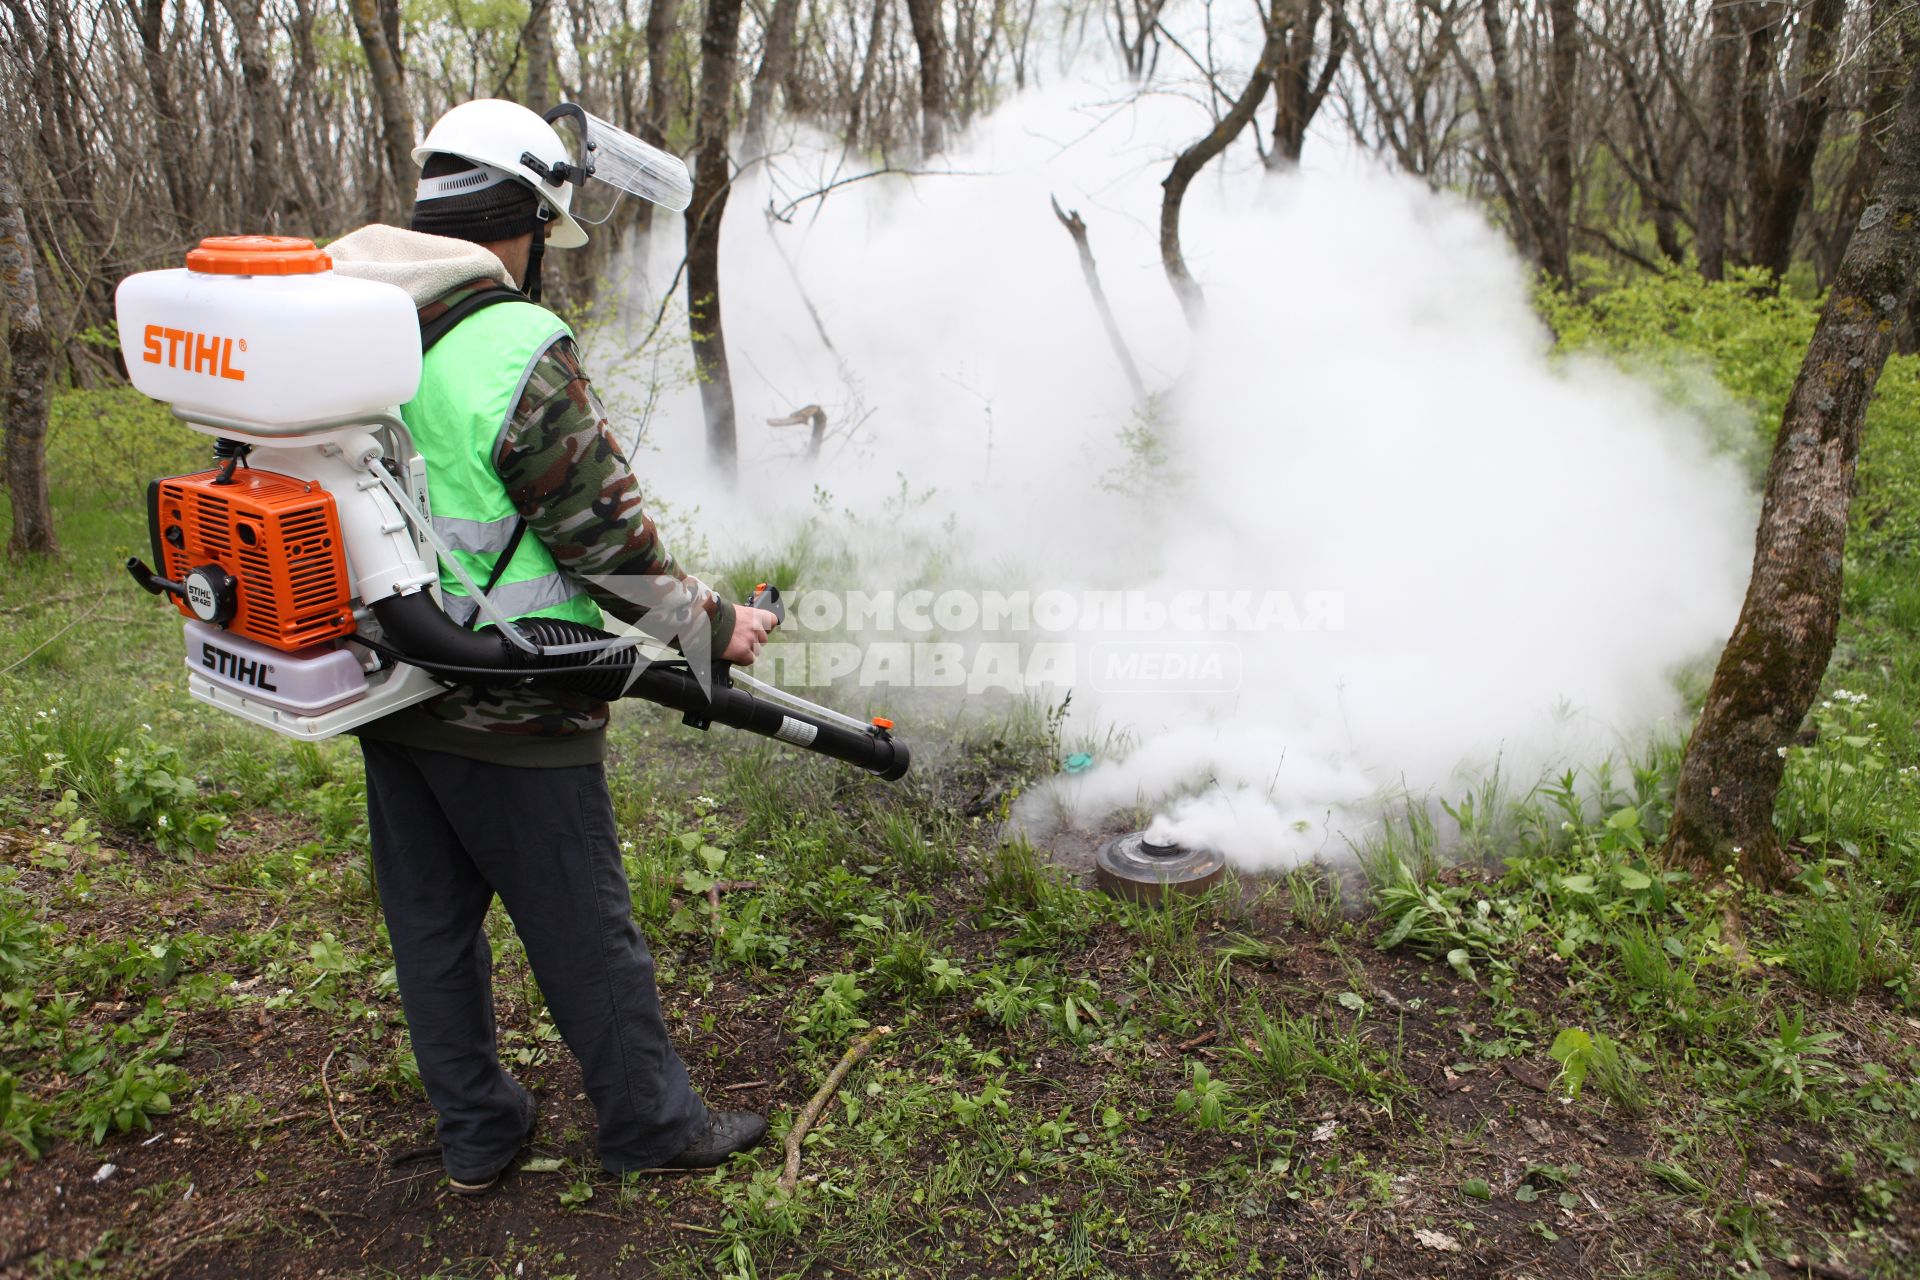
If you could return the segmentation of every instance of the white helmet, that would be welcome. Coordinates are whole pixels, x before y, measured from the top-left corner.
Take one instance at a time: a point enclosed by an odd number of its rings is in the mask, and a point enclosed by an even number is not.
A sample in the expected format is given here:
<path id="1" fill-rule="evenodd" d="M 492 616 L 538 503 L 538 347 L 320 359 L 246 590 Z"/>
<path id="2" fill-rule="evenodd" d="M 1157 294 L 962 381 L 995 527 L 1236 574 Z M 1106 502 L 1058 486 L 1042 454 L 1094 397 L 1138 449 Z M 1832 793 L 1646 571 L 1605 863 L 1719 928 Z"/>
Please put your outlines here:
<path id="1" fill-rule="evenodd" d="M 586 172 L 575 170 L 569 151 L 557 130 L 537 113 L 517 103 L 498 99 L 479 99 L 455 106 L 438 119 L 411 154 L 415 162 L 423 164 L 432 153 L 453 154 L 528 185 L 551 212 L 554 229 L 545 243 L 552 248 L 576 248 L 588 242 L 586 231 L 570 212 L 573 186 Z M 422 179 L 417 199 L 450 194 L 440 186 L 448 179 Z"/>

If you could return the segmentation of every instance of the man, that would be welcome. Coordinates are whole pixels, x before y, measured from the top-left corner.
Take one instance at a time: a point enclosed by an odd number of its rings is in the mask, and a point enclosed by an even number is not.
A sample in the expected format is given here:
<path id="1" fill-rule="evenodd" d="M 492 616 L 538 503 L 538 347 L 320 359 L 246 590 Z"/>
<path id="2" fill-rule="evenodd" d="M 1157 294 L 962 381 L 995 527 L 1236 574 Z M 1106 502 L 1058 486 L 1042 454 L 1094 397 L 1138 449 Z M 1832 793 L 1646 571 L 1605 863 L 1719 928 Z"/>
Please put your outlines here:
<path id="1" fill-rule="evenodd" d="M 649 950 L 634 923 L 603 766 L 608 706 L 579 696 L 525 689 L 460 688 L 362 728 L 373 856 L 404 1009 L 454 1191 L 474 1194 L 490 1188 L 533 1132 L 536 1103 L 497 1061 L 484 916 L 497 893 L 513 922 L 559 1030 L 577 1059 L 598 1119 L 598 1152 L 607 1170 L 715 1166 L 764 1137 L 765 1120 L 749 1113 L 707 1111 L 666 1034 Z M 570 214 L 571 186 L 543 179 L 569 157 L 557 132 L 531 110 L 490 99 L 458 106 L 436 123 L 413 157 L 424 166 L 408 230 L 368 225 L 329 246 L 338 271 L 400 285 L 419 306 L 424 336 L 473 300 L 486 301 L 433 340 L 416 397 L 400 411 L 427 466 L 434 529 L 507 617 L 553 616 L 597 626 L 603 610 L 631 623 L 643 612 L 619 584 L 679 580 L 711 624 L 711 657 L 751 664 L 775 621 L 771 613 L 726 602 L 678 567 L 642 508 L 638 484 L 605 424 L 570 331 L 553 313 L 503 288 L 516 285 L 535 295 L 542 250 L 584 244 L 587 234 Z M 443 565 L 443 597 L 454 620 L 473 624 L 478 607 Z"/>

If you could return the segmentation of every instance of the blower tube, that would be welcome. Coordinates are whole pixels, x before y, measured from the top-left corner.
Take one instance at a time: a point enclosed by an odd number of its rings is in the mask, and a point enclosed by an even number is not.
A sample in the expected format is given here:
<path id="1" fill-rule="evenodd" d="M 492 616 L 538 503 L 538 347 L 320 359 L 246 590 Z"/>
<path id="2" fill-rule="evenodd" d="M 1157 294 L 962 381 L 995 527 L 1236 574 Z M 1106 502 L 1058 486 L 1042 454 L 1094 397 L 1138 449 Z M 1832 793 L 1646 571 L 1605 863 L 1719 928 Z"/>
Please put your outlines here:
<path id="1" fill-rule="evenodd" d="M 681 712 L 688 723 L 703 728 L 715 722 L 768 737 L 856 766 L 889 782 L 905 776 L 910 764 L 910 750 L 879 725 L 865 732 L 753 696 L 717 675 L 705 691 L 686 667 L 649 663 L 636 646 L 619 646 L 584 654 L 529 654 L 492 630 L 465 630 L 448 618 L 425 591 L 385 598 L 371 606 L 389 645 L 413 664 L 467 684 L 490 673 L 495 680 L 536 679 L 543 685 L 594 698 L 638 697 Z M 537 617 L 515 621 L 515 627 L 540 648 L 617 638 L 608 632 L 564 620 Z"/>

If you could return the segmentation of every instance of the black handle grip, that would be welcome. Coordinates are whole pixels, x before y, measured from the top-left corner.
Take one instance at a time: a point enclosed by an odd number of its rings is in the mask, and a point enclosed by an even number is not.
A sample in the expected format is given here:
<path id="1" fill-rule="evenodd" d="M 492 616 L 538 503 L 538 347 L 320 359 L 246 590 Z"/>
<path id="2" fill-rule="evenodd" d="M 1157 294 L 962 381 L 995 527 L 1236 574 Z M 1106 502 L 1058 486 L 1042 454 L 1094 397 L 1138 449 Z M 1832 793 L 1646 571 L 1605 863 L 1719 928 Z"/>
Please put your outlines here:
<path id="1" fill-rule="evenodd" d="M 129 557 L 125 563 L 125 567 L 136 583 L 144 590 L 151 594 L 158 595 L 164 593 L 182 598 L 186 593 L 184 585 L 158 576 L 137 557 Z"/>
<path id="2" fill-rule="evenodd" d="M 784 624 L 785 614 L 784 605 L 779 588 L 766 583 L 761 583 L 744 603 L 749 606 L 765 610 L 775 615 L 776 626 Z"/>
<path id="3" fill-rule="evenodd" d="M 589 655 L 530 655 L 511 647 L 490 628 L 468 632 L 449 621 L 428 592 L 389 597 L 372 606 L 386 639 L 404 660 L 458 683 L 473 675 L 501 680 L 535 680 L 599 699 L 640 697 L 681 713 L 688 725 L 701 728 L 718 723 L 770 738 L 856 766 L 889 782 L 906 775 L 912 758 L 908 746 L 891 735 L 892 724 L 881 719 L 866 727 L 767 699 L 717 678 L 703 691 L 690 669 L 678 663 L 646 663 L 633 646 L 617 646 Z M 557 619 L 534 617 L 516 623 L 526 638 L 543 647 L 611 638 L 607 632 Z"/>

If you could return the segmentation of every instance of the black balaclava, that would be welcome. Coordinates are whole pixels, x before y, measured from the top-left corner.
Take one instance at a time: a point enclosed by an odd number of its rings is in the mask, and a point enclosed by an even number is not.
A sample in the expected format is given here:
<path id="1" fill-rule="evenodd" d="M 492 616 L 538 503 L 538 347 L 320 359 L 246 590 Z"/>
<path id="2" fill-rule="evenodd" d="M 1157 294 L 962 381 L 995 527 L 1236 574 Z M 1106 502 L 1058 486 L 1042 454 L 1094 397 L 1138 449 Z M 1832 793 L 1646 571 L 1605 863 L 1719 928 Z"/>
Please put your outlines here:
<path id="1" fill-rule="evenodd" d="M 449 154 L 439 153 L 428 156 L 422 171 L 422 193 L 416 198 L 409 225 L 415 231 L 485 244 L 509 240 L 531 231 L 533 235 L 522 291 L 531 299 L 539 299 L 540 268 L 548 209 L 520 177 Z"/>

